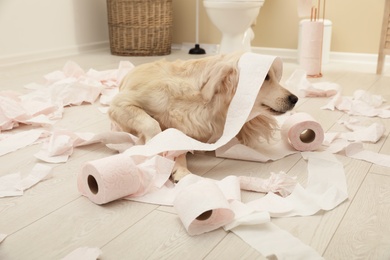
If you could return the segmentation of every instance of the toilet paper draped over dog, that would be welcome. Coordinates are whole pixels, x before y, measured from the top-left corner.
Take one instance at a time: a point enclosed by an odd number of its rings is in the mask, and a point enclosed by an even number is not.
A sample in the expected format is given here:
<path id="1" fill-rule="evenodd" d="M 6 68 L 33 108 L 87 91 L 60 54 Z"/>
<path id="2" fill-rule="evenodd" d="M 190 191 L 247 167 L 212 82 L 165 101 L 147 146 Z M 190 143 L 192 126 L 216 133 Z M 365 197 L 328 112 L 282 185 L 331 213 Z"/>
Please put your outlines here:
<path id="1" fill-rule="evenodd" d="M 171 151 L 186 150 L 213 151 L 225 144 L 234 138 L 248 119 L 258 93 L 270 68 L 273 64 L 276 68 L 275 72 L 279 81 L 282 75 L 282 63 L 281 59 L 277 57 L 250 53 L 244 53 L 241 57 L 238 63 L 240 74 L 237 90 L 230 104 L 227 114 L 225 125 L 222 136 L 214 143 L 203 143 L 187 136 L 179 130 L 171 128 L 164 131 L 154 137 L 146 144 L 132 147 L 123 153 L 127 155 L 135 155 L 152 156 L 162 152 Z"/>

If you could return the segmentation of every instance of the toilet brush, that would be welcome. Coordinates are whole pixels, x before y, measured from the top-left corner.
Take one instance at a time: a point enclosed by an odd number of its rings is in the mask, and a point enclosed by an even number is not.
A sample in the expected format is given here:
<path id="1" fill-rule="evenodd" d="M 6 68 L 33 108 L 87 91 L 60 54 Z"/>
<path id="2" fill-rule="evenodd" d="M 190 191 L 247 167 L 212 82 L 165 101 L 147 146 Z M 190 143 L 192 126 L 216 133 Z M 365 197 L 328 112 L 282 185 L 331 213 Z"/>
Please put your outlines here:
<path id="1" fill-rule="evenodd" d="M 196 3 L 196 40 L 195 47 L 191 49 L 190 48 L 189 54 L 197 54 L 195 55 L 202 54 L 206 54 L 205 50 L 201 48 L 200 49 L 199 40 L 199 5 L 199 0 L 197 0 Z"/>

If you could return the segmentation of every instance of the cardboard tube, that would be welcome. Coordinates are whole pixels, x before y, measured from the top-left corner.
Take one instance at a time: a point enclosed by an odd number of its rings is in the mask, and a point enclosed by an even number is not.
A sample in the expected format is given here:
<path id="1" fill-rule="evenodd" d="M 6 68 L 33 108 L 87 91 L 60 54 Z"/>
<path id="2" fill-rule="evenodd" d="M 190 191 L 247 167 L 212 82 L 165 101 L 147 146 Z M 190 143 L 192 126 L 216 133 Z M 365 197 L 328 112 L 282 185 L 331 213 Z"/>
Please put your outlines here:
<path id="1" fill-rule="evenodd" d="M 320 124 L 307 113 L 297 113 L 290 116 L 283 124 L 281 129 L 281 133 L 283 140 L 290 144 L 293 148 L 299 151 L 312 151 L 317 149 L 321 146 L 324 139 L 324 132 Z"/>
<path id="2" fill-rule="evenodd" d="M 78 188 L 80 192 L 86 196 L 93 202 L 97 204 L 104 204 L 124 197 L 136 193 L 142 186 L 139 171 L 131 157 L 120 154 L 88 162 L 83 167 L 78 177 Z"/>

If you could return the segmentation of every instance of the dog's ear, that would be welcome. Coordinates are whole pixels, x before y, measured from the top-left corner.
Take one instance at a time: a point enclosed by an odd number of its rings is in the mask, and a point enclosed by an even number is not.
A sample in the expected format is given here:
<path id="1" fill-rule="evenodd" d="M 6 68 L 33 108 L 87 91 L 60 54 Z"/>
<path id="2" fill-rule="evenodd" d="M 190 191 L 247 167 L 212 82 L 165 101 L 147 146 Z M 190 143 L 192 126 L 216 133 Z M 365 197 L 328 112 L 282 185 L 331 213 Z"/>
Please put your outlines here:
<path id="1" fill-rule="evenodd" d="M 277 59 L 276 57 L 272 65 L 272 66 L 274 70 L 275 75 L 279 83 L 282 77 L 283 71 L 283 64 L 281 59 L 277 57 Z"/>
<path id="2" fill-rule="evenodd" d="M 216 93 L 222 93 L 220 92 L 226 93 L 228 96 L 230 91 L 234 94 L 238 81 L 238 73 L 237 69 L 235 65 L 230 63 L 219 62 L 219 64 L 215 64 L 210 68 L 203 74 L 203 83 L 201 87 L 201 93 L 203 97 L 206 101 L 210 101 Z"/>

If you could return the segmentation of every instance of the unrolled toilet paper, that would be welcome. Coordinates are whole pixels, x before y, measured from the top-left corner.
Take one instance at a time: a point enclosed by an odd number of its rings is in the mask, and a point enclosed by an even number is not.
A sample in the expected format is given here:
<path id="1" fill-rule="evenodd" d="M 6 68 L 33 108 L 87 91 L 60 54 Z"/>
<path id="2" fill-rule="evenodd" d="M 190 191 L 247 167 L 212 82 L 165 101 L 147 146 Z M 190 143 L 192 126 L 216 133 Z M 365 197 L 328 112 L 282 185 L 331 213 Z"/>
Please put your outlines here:
<path id="1" fill-rule="evenodd" d="M 281 130 L 281 134 L 282 138 L 292 146 L 295 150 L 302 151 L 312 151 L 316 150 L 321 146 L 324 139 L 324 132 L 320 124 L 313 118 L 307 113 L 297 113 L 292 115 L 286 120 L 282 126 Z"/>

